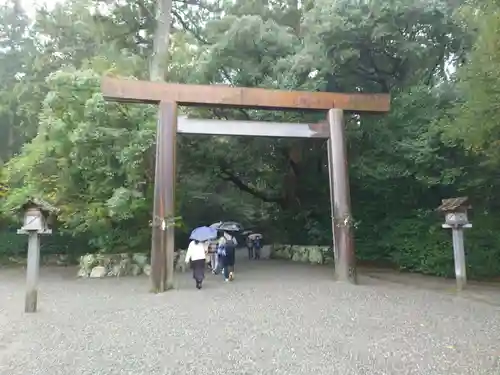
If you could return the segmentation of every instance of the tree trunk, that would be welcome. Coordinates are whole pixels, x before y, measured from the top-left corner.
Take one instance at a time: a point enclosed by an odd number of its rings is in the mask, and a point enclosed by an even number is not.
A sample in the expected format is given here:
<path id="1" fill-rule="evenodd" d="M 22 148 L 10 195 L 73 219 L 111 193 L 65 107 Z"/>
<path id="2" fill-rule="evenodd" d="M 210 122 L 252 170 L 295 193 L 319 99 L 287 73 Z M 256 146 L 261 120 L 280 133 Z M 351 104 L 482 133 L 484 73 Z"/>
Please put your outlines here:
<path id="1" fill-rule="evenodd" d="M 150 81 L 165 81 L 165 75 L 166 65 L 168 58 L 168 54 L 170 35 L 172 20 L 172 0 L 158 0 L 155 19 L 156 19 L 156 28 L 153 41 L 153 51 L 150 62 Z"/>

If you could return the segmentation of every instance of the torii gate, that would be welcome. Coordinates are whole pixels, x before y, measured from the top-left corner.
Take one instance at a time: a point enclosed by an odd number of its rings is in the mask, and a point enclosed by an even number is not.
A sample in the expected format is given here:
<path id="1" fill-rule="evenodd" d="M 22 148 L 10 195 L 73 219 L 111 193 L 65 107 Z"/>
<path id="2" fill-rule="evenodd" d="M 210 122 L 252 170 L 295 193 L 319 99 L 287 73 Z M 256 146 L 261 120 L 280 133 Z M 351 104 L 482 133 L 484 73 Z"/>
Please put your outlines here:
<path id="1" fill-rule="evenodd" d="M 343 118 L 343 111 L 387 112 L 390 108 L 390 98 L 389 94 L 333 93 L 272 90 L 255 88 L 242 88 L 214 85 L 195 85 L 164 83 L 105 77 L 102 81 L 102 93 L 107 100 L 118 102 L 159 104 L 159 115 L 157 131 L 151 263 L 152 267 L 151 279 L 154 292 L 161 292 L 173 287 L 174 237 L 174 228 L 171 222 L 174 217 L 176 172 L 176 133 L 287 137 L 304 138 L 328 138 L 328 160 L 332 219 L 333 245 L 335 253 L 335 279 L 356 283 L 355 250 L 353 237 L 349 181 Z M 328 111 L 327 121 L 316 124 L 310 124 L 188 119 L 177 115 L 177 105 L 269 109 L 321 110 Z"/>

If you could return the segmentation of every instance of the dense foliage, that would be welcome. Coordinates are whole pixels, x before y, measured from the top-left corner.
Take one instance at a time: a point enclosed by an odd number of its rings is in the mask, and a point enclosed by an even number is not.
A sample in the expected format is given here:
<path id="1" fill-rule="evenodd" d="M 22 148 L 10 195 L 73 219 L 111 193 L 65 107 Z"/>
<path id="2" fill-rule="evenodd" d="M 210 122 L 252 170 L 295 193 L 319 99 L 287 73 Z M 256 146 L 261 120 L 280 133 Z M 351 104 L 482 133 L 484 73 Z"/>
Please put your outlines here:
<path id="1" fill-rule="evenodd" d="M 389 261 L 407 270 L 449 276 L 454 268 L 449 234 L 440 228 L 441 217 L 433 211 L 443 198 L 464 194 L 472 198 L 474 227 L 466 235 L 470 274 L 476 277 L 500 275 L 500 237 L 495 230 L 500 218 L 497 199 L 500 127 L 498 101 L 500 82 L 500 7 L 494 0 L 460 5 L 445 1 L 320 0 L 301 2 L 294 0 L 239 0 L 230 2 L 174 1 L 169 54 L 165 59 L 166 79 L 171 82 L 218 84 L 318 91 L 390 92 L 393 97 L 391 111 L 388 115 L 352 114 L 347 119 L 352 200 L 355 219 L 358 257 L 365 260 Z M 29 195 L 41 196 L 61 208 L 57 232 L 86 244 L 82 247 L 110 252 L 149 248 L 154 154 L 155 108 L 144 105 L 121 105 L 105 102 L 98 88 L 101 75 L 108 74 L 146 78 L 153 40 L 155 3 L 150 0 L 114 1 L 72 0 L 38 12 L 31 21 L 15 1 L 0 8 L 0 158 L 4 164 L 1 179 L 9 188 L 2 201 L 3 227 L 12 227 L 12 211 Z M 221 219 L 235 219 L 266 232 L 269 242 L 329 244 L 331 235 L 325 141 L 228 137 L 178 136 L 178 183 L 176 204 L 183 223 L 179 230 L 180 244 L 189 228 Z M 320 121 L 322 114 L 210 109 L 184 109 L 191 116 L 221 118 L 302 121 Z M 12 246 L 3 245 L 0 252 L 12 251 Z"/>

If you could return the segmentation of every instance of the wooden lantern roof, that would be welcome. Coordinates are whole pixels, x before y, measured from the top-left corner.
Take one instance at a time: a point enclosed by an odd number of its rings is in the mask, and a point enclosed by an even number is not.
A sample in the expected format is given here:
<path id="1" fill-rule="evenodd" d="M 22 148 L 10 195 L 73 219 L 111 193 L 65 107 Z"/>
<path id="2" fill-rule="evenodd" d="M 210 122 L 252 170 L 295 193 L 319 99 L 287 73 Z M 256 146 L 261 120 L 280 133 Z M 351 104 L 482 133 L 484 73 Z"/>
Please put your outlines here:
<path id="1" fill-rule="evenodd" d="M 470 209 L 471 207 L 468 201 L 468 197 L 457 197 L 455 198 L 443 199 L 441 204 L 437 209 L 438 211 L 443 212 L 451 212 L 456 211 L 462 209 Z"/>

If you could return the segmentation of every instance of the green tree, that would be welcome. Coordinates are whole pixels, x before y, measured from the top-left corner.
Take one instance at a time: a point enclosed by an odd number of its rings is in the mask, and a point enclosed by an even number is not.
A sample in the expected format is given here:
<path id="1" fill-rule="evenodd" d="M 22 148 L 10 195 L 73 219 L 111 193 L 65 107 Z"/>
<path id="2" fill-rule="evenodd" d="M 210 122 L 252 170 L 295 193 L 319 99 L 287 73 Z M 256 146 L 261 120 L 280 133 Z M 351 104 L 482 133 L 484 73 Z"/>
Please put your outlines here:
<path id="1" fill-rule="evenodd" d="M 499 202 L 496 191 L 500 181 L 496 172 L 500 163 L 500 153 L 497 146 L 500 139 L 500 126 L 497 120 L 500 115 L 497 99 L 500 98 L 500 53 L 497 48 L 500 44 L 500 38 L 497 34 L 500 29 L 500 6 L 494 1 L 487 1 L 471 9 L 466 7 L 463 13 L 476 35 L 474 46 L 468 57 L 468 64 L 460 69 L 458 73 L 458 86 L 461 95 L 461 99 L 449 114 L 448 118 L 438 125 L 443 129 L 444 139 L 449 142 L 464 148 L 470 155 L 475 157 L 483 168 L 479 171 L 475 169 L 469 170 L 469 185 L 480 190 L 482 197 L 477 197 L 483 202 L 492 208 L 497 207 Z"/>
<path id="2" fill-rule="evenodd" d="M 477 162 L 496 159 L 464 151 L 459 137 L 441 137 L 443 132 L 449 134 L 447 125 L 464 86 L 456 85 L 449 67 L 460 68 L 469 57 L 471 65 L 478 47 L 468 56 L 472 36 L 463 19 L 454 17 L 457 9 L 448 2 L 372 1 L 315 2 L 243 0 L 212 5 L 179 1 L 173 2 L 169 55 L 165 67 L 168 80 L 174 82 L 232 85 L 319 91 L 391 92 L 393 100 L 390 114 L 379 116 L 351 113 L 347 119 L 352 194 L 359 256 L 365 259 L 388 259 L 409 270 L 446 275 L 452 270 L 451 252 L 445 249 L 449 235 L 438 228 L 440 219 L 431 212 L 443 197 L 475 191 L 482 173 L 493 168 Z M 154 1 L 108 2 L 107 12 L 95 10 L 94 4 L 83 0 L 58 5 L 53 11 L 41 11 L 26 39 L 37 47 L 34 53 L 26 44 L 20 56 L 34 60 L 20 85 L 30 95 L 22 103 L 29 103 L 34 140 L 26 143 L 21 153 L 7 164 L 6 178 L 11 188 L 3 206 L 6 210 L 27 195 L 39 192 L 62 208 L 61 222 L 68 232 L 89 235 L 97 248 L 110 251 L 149 248 L 154 138 L 155 109 L 147 106 L 123 106 L 104 102 L 99 92 L 99 79 L 104 73 L 146 78 L 153 39 L 155 6 Z M 323 141 L 235 137 L 178 136 L 178 208 L 187 228 L 221 219 L 235 219 L 261 228 L 272 241 L 329 244 L 331 237 L 326 151 Z M 323 121 L 323 114 L 217 109 L 188 109 L 185 114 L 198 117 L 307 122 Z M 470 232 L 479 244 L 498 248 L 494 235 Z M 485 251 L 474 251 L 473 266 L 487 258 Z M 482 215 L 481 220 L 493 225 L 496 219 Z M 484 275 L 499 271 L 500 265 L 491 266 Z"/>
<path id="3" fill-rule="evenodd" d="M 33 59 L 34 47 L 33 41 L 27 36 L 29 21 L 21 7 L 19 1 L 14 1 L 0 6 L 0 79 L 2 83 L 2 89 L 0 93 L 0 165 L 18 151 L 21 146 L 33 129 L 33 119 L 25 103 L 30 95 L 23 83 L 31 69 L 30 65 Z"/>

